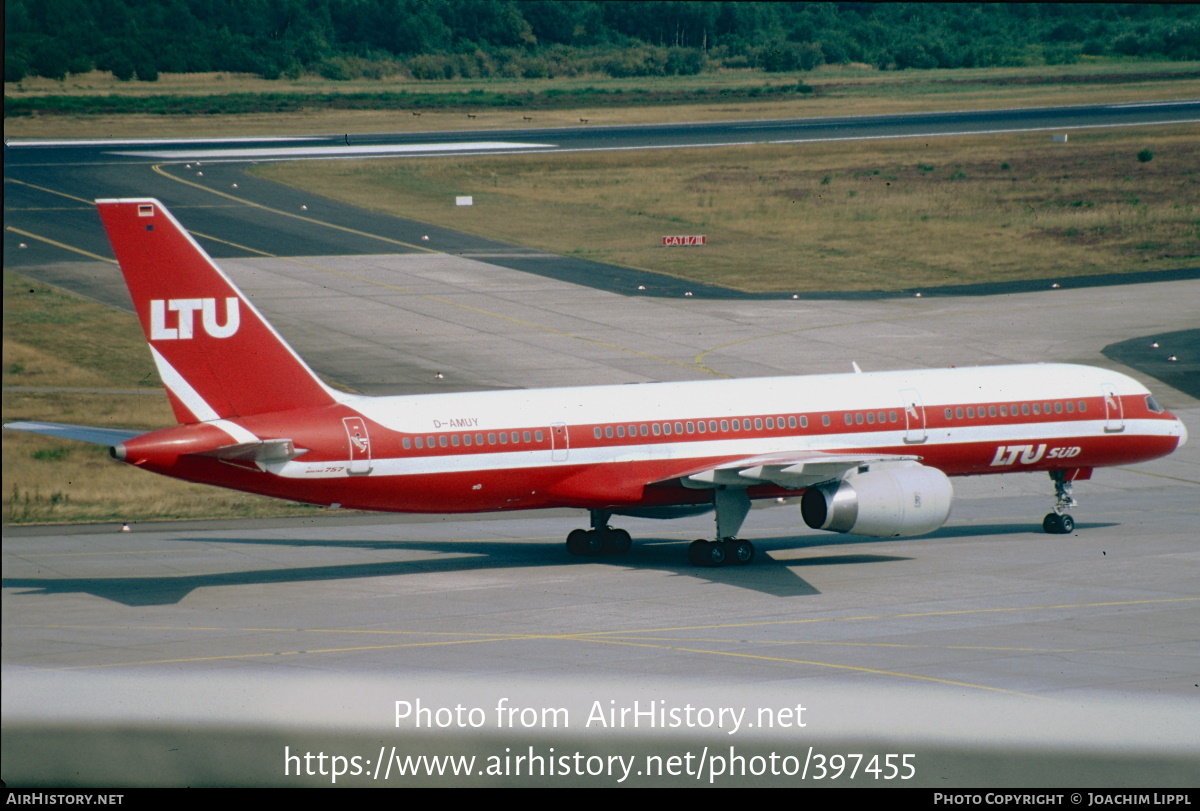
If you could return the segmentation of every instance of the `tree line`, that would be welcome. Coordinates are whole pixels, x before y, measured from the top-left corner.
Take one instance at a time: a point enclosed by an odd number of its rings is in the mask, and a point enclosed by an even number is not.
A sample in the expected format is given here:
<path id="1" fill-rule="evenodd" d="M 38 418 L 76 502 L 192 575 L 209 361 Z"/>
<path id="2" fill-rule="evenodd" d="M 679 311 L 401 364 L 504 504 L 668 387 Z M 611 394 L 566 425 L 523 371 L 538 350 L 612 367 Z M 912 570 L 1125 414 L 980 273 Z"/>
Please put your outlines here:
<path id="1" fill-rule="evenodd" d="M 1128 57 L 1177 60 L 1200 60 L 1200 6 L 1127 4 L 1033 4 L 584 1 L 526 0 L 5 0 L 5 82 L 33 75 L 59 79 L 97 69 L 124 79 L 156 80 L 159 73 L 230 72 L 255 74 L 270 79 L 316 74 L 338 80 L 401 74 L 420 79 L 509 77 L 534 78 L 597 74 L 615 77 L 696 74 L 717 69 L 754 68 L 775 72 L 810 70 L 822 64 L 864 63 L 886 70 L 1070 63 L 1085 57 Z"/>

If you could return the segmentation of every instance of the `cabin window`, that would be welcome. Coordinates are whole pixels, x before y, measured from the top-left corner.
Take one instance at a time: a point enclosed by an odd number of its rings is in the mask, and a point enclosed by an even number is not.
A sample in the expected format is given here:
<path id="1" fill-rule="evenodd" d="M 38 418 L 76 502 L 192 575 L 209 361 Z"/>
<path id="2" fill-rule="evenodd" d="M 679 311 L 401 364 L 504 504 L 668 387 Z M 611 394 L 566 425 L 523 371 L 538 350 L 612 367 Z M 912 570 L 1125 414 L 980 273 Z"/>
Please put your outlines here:
<path id="1" fill-rule="evenodd" d="M 606 426 L 604 429 L 604 433 L 606 438 L 612 438 L 614 434 L 613 435 L 613 430 L 612 426 Z"/>
<path id="2" fill-rule="evenodd" d="M 444 448 L 448 446 L 448 439 L 446 435 L 442 435 L 438 437 L 438 446 Z"/>
<path id="3" fill-rule="evenodd" d="M 598 439 L 602 438 L 602 429 L 599 427 L 594 427 L 594 439 Z"/>
<path id="4" fill-rule="evenodd" d="M 487 442 L 490 446 L 496 444 L 496 436 L 494 432 L 489 432 L 487 436 Z"/>
<path id="5" fill-rule="evenodd" d="M 472 446 L 472 435 L 468 434 L 463 434 L 463 442 L 464 446 Z"/>
<path id="6" fill-rule="evenodd" d="M 499 432 L 499 442 L 502 446 L 508 444 L 508 436 L 507 432 Z"/>
<path id="7" fill-rule="evenodd" d="M 661 433 L 661 429 L 659 424 L 656 423 L 651 425 L 652 434 L 655 436 L 659 436 Z"/>
<path id="8" fill-rule="evenodd" d="M 532 439 L 530 431 L 527 430 L 523 432 L 523 441 L 528 444 Z"/>
<path id="9" fill-rule="evenodd" d="M 698 433 L 704 433 L 708 430 L 705 421 L 701 420 L 697 422 L 696 427 Z"/>
<path id="10" fill-rule="evenodd" d="M 683 426 L 682 422 L 676 422 L 674 425 L 676 435 L 683 433 Z"/>
<path id="11" fill-rule="evenodd" d="M 788 429 L 795 429 L 797 426 L 797 418 L 794 416 L 788 416 Z"/>
<path id="12" fill-rule="evenodd" d="M 774 429 L 774 418 L 768 417 L 765 422 L 766 422 L 766 427 L 769 431 Z"/>
<path id="13" fill-rule="evenodd" d="M 875 424 L 875 416 L 874 412 L 868 412 L 866 415 L 866 420 L 868 424 Z"/>
<path id="14" fill-rule="evenodd" d="M 427 436 L 427 444 L 430 449 L 436 447 L 436 438 L 433 436 Z"/>
<path id="15" fill-rule="evenodd" d="M 717 421 L 713 420 L 708 420 L 708 428 L 709 432 L 714 432 L 714 433 L 718 430 L 717 425 Z"/>
<path id="16" fill-rule="evenodd" d="M 831 419 L 829 415 L 822 415 L 822 422 L 823 426 L 828 427 L 831 425 Z"/>
<path id="17" fill-rule="evenodd" d="M 670 436 L 672 433 L 672 428 L 670 423 L 663 423 L 663 434 L 666 436 Z"/>
<path id="18" fill-rule="evenodd" d="M 414 441 L 416 449 L 421 449 L 424 447 L 423 438 L 421 437 L 415 437 Z"/>
<path id="19" fill-rule="evenodd" d="M 754 418 L 754 429 L 760 431 L 761 431 L 763 427 L 763 423 L 761 418 Z"/>
<path id="20" fill-rule="evenodd" d="M 409 437 L 404 437 L 402 441 L 402 445 L 405 450 L 411 449 L 411 441 Z"/>
<path id="21" fill-rule="evenodd" d="M 457 447 L 460 445 L 460 439 L 459 435 L 451 435 L 450 440 L 452 446 Z"/>
<path id="22" fill-rule="evenodd" d="M 625 434 L 625 429 L 623 425 L 617 427 L 616 433 L 618 438 L 624 438 Z"/>
<path id="23" fill-rule="evenodd" d="M 971 419 L 975 417 L 975 412 L 974 407 L 968 407 L 966 410 L 966 418 Z"/>
<path id="24" fill-rule="evenodd" d="M 1063 405 L 1061 401 L 1059 401 L 1054 403 L 1054 410 L 1056 414 L 1061 414 L 1063 410 Z"/>
<path id="25" fill-rule="evenodd" d="M 1022 415 L 1026 415 L 1026 416 L 1030 414 L 1030 407 L 1028 403 L 1022 403 L 1021 406 L 1021 411 Z"/>
<path id="26" fill-rule="evenodd" d="M 953 415 L 951 408 L 944 408 L 944 415 L 946 419 L 951 419 Z"/>
<path id="27" fill-rule="evenodd" d="M 686 433 L 691 434 L 695 432 L 695 424 L 689 420 L 686 424 Z"/>
<path id="28" fill-rule="evenodd" d="M 1007 417 L 1007 408 L 1004 404 L 999 407 L 999 415 L 1002 417 Z"/>
<path id="29" fill-rule="evenodd" d="M 1040 404 L 1034 403 L 1032 406 L 1032 413 L 1035 415 L 1040 415 Z"/>
<path id="30" fill-rule="evenodd" d="M 1081 400 L 1078 404 L 1078 408 L 1081 413 L 1086 411 L 1086 402 Z M 1163 409 L 1155 402 L 1151 410 L 1155 410 L 1156 406 L 1159 414 Z M 1153 401 L 1153 396 L 1150 396 L 1150 399 L 1147 401 L 1149 406 L 1150 401 Z"/>
<path id="31" fill-rule="evenodd" d="M 808 424 L 808 420 L 806 416 L 801 416 L 799 421 L 801 428 L 807 428 Z"/>
<path id="32" fill-rule="evenodd" d="M 1071 401 L 1067 401 L 1065 404 L 1067 414 L 1073 414 L 1075 409 L 1074 408 L 1074 403 Z"/>

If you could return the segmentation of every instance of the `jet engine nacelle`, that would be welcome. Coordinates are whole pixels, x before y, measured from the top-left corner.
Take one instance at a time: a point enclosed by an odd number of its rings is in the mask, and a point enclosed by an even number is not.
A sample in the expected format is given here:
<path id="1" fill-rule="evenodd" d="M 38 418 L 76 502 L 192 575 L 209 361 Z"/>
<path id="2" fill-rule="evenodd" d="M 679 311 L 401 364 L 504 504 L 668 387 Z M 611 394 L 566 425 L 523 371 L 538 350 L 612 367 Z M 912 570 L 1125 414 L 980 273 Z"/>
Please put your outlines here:
<path id="1" fill-rule="evenodd" d="M 847 475 L 843 480 L 808 488 L 801 499 L 801 511 L 806 524 L 811 528 L 876 537 L 901 537 L 918 535 L 933 531 L 942 526 L 949 516 L 954 490 L 948 478 L 939 470 L 911 462 L 896 464 L 875 464 Z"/>

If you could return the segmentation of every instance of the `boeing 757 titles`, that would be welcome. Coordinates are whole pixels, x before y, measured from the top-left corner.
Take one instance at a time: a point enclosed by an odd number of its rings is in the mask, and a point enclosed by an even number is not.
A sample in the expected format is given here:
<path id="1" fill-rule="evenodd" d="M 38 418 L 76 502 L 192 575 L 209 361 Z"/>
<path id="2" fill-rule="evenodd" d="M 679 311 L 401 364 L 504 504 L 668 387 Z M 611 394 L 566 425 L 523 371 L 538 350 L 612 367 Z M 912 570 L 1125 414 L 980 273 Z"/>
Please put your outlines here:
<path id="1" fill-rule="evenodd" d="M 589 509 L 591 527 L 570 532 L 566 546 L 574 555 L 624 554 L 632 547 L 629 532 L 608 525 L 614 514 L 665 518 L 715 510 L 715 537 L 690 544 L 688 557 L 695 565 L 749 564 L 755 546 L 737 536 L 753 500 L 799 496 L 803 521 L 812 528 L 883 538 L 931 533 L 948 520 L 953 494 L 950 476 L 1045 471 L 1053 482 L 1056 503 L 1042 523 L 1048 533 L 1071 533 L 1072 484 L 1090 478 L 1093 468 L 1142 462 L 1169 454 L 1186 441 L 1186 428 L 1137 381 L 1108 369 L 1050 364 L 370 398 L 334 391 L 321 381 L 164 207 L 154 199 L 105 199 L 97 203 L 179 425 L 147 433 L 30 422 L 5 426 L 105 444 L 116 459 L 166 476 L 314 504 L 380 511 L 454 513 L 565 507 Z"/>

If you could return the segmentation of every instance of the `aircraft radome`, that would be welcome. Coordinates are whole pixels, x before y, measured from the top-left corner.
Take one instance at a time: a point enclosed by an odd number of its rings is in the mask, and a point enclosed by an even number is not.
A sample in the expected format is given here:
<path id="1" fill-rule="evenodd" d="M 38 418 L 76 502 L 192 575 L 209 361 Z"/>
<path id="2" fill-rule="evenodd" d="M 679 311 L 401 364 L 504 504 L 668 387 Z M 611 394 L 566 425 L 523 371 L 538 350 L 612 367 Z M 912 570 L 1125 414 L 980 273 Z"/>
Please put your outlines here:
<path id="1" fill-rule="evenodd" d="M 736 537 L 754 499 L 800 496 L 802 520 L 812 528 L 884 538 L 925 534 L 942 526 L 951 511 L 953 476 L 1045 471 L 1053 482 L 1056 502 L 1042 524 L 1047 533 L 1071 533 L 1072 483 L 1090 478 L 1093 468 L 1136 463 L 1168 455 L 1187 440 L 1186 428 L 1137 381 L 1108 369 L 1049 364 L 370 398 L 333 391 L 319 379 L 160 203 L 152 199 L 107 199 L 97 203 L 179 425 L 147 433 L 30 422 L 4 426 L 109 445 L 115 459 L 167 476 L 302 502 L 376 511 L 456 513 L 566 507 L 589 509 L 592 526 L 569 533 L 566 546 L 575 555 L 625 554 L 632 545 L 628 532 L 608 525 L 614 514 L 665 518 L 715 509 L 715 536 L 691 544 L 688 558 L 697 565 L 747 564 L 755 557 L 754 545 Z"/>

